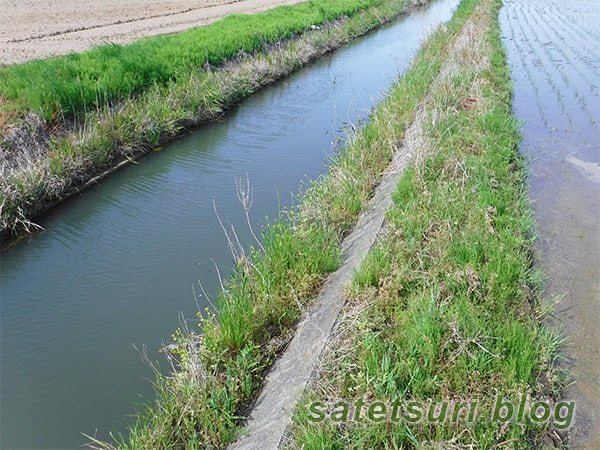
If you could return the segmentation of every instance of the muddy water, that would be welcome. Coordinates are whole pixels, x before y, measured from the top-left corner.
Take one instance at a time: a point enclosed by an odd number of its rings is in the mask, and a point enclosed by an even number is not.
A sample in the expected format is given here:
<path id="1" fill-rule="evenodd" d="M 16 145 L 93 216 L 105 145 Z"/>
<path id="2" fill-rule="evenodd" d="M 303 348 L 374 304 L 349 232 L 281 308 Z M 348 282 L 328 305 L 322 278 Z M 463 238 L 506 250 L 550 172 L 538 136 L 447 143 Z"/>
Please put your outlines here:
<path id="1" fill-rule="evenodd" d="M 577 383 L 566 394 L 577 401 L 575 426 L 570 434 L 572 447 L 600 449 L 600 273 L 600 64 L 600 2 L 588 0 L 505 0 L 501 16 L 502 34 L 508 53 L 514 84 L 514 111 L 523 122 L 523 137 L 522 150 L 530 161 L 530 185 L 539 235 L 540 263 L 548 278 L 547 298 L 558 301 L 558 315 L 564 327 L 564 333 L 571 345 L 566 351 L 569 357 L 567 362 Z"/>
<path id="2" fill-rule="evenodd" d="M 152 394 L 150 383 L 144 378 L 153 376 L 131 345 L 146 345 L 151 359 L 157 360 L 161 338 L 167 338 L 178 326 L 178 311 L 193 320 L 197 308 L 192 291 L 200 279 L 209 293 L 215 293 L 218 280 L 213 260 L 224 276 L 232 268 L 229 252 L 212 205 L 214 200 L 222 220 L 235 226 L 242 240 L 251 241 L 235 189 L 235 178 L 248 176 L 253 187 L 252 221 L 259 222 L 266 216 L 275 217 L 279 206 L 292 203 L 290 192 L 297 192 L 304 179 L 322 174 L 345 125 L 367 117 L 368 111 L 395 77 L 406 70 L 420 42 L 434 26 L 448 19 L 459 0 L 441 0 L 365 37 L 249 98 L 219 123 L 211 124 L 103 180 L 99 185 L 60 206 L 40 221 L 47 231 L 2 252 L 1 291 L 1 448 L 75 448 L 85 441 L 80 432 L 105 437 L 113 427 L 123 429 L 123 417 L 134 410 L 131 403 Z M 207 306 L 206 298 L 197 298 L 199 308 Z"/>

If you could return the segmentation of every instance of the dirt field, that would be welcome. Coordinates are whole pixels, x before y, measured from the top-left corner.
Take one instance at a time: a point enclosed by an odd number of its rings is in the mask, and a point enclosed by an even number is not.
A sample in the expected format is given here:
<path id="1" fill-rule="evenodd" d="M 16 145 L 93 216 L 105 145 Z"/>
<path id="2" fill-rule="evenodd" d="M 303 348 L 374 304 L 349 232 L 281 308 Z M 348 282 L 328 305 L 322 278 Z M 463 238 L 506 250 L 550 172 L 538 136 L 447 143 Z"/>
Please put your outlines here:
<path id="1" fill-rule="evenodd" d="M 74 52 L 80 52 L 97 45 L 109 42 L 129 43 L 142 37 L 161 34 L 179 32 L 192 27 L 207 24 L 231 13 L 250 13 L 265 10 L 278 5 L 299 3 L 303 0 L 131 0 L 126 2 L 115 0 L 0 0 L 0 13 L 2 17 L 2 26 L 0 30 L 0 64 L 9 64 Z"/>

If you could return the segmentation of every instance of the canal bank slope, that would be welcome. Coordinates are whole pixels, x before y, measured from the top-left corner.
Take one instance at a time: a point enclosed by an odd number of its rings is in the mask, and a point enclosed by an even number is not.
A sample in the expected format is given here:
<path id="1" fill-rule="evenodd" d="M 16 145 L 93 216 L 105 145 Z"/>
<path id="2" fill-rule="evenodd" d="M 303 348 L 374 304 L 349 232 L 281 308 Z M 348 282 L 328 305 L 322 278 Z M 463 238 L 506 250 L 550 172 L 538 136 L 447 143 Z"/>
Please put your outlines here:
<path id="1" fill-rule="evenodd" d="M 229 108 L 261 87 L 281 78 L 311 61 L 390 20 L 421 2 L 409 0 L 345 0 L 341 1 L 320 0 L 292 6 L 276 8 L 253 16 L 233 16 L 203 28 L 194 29 L 180 35 L 147 39 L 124 47 L 113 46 L 101 47 L 83 54 L 7 67 L 0 74 L 0 197 L 0 230 L 14 233 L 35 228 L 30 220 L 37 214 L 90 185 L 128 162 L 177 137 L 199 124 L 218 118 Z"/>

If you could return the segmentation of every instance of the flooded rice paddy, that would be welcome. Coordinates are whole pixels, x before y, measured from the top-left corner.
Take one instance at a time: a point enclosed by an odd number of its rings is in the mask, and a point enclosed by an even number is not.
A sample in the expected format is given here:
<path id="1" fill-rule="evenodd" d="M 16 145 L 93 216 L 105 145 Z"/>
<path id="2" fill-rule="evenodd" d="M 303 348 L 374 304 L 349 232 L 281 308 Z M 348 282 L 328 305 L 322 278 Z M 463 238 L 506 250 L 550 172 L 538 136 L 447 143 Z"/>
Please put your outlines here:
<path id="1" fill-rule="evenodd" d="M 557 300 L 557 312 L 570 346 L 566 348 L 569 365 L 575 382 L 566 395 L 577 401 L 575 427 L 571 434 L 571 446 L 586 448 L 600 448 L 600 310 L 600 76 L 600 2 L 591 0 L 505 0 L 501 15 L 501 27 L 514 83 L 514 112 L 523 123 L 522 150 L 529 162 L 531 195 L 533 200 L 539 240 L 540 264 L 547 278 L 547 299 Z"/>

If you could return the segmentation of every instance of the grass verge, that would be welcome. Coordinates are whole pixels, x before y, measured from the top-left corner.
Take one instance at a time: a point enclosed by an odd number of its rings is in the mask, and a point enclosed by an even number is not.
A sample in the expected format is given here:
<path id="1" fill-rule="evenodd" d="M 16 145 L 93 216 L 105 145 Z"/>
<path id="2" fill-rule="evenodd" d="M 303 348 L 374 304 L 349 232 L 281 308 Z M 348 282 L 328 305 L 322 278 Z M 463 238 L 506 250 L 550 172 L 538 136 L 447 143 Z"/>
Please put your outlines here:
<path id="1" fill-rule="evenodd" d="M 299 37 L 259 46 L 263 50 L 250 54 L 240 54 L 217 67 L 200 67 L 178 72 L 176 77 L 149 85 L 134 96 L 109 105 L 104 104 L 87 112 L 74 122 L 49 122 L 31 112 L 24 114 L 19 126 L 6 127 L 0 140 L 0 230 L 14 232 L 31 227 L 30 220 L 35 214 L 88 185 L 93 175 L 114 167 L 178 136 L 187 129 L 216 118 L 226 109 L 265 85 L 286 75 L 314 59 L 388 21 L 400 14 L 415 3 L 411 0 L 387 0 L 371 2 L 347 0 L 338 3 L 327 0 L 314 0 L 311 7 L 298 5 L 298 17 L 304 17 L 303 31 L 317 19 L 304 11 L 312 11 L 319 6 L 328 5 L 328 13 L 322 12 L 322 18 L 333 17 L 332 11 L 350 14 L 336 21 L 324 23 L 320 29 L 306 31 Z M 296 11 L 295 6 L 283 8 L 284 12 Z M 243 16 L 245 20 L 251 21 L 250 16 Z M 239 50 L 247 48 L 241 45 Z"/>
<path id="2" fill-rule="evenodd" d="M 249 255 L 238 249 L 233 252 L 237 263 L 237 271 L 226 284 L 218 302 L 218 315 L 205 316 L 201 331 L 177 333 L 172 351 L 178 363 L 176 373 L 156 378 L 157 400 L 143 407 L 126 436 L 116 436 L 113 443 L 93 443 L 103 448 L 189 448 L 224 447 L 235 438 L 247 407 L 259 390 L 264 374 L 288 339 L 301 312 L 316 292 L 327 273 L 336 269 L 340 262 L 340 242 L 367 204 L 374 188 L 401 142 L 414 114 L 439 70 L 447 51 L 448 43 L 459 28 L 462 20 L 460 16 L 448 26 L 438 31 L 426 42 L 410 68 L 372 115 L 369 123 L 350 138 L 333 162 L 327 175 L 311 184 L 301 197 L 298 208 L 284 213 L 280 219 L 266 230 L 262 244 Z"/>
<path id="3" fill-rule="evenodd" d="M 518 404 L 521 394 L 537 399 L 556 400 L 562 378 L 553 365 L 560 339 L 555 332 L 542 325 L 541 319 L 550 311 L 541 303 L 539 276 L 532 268 L 533 233 L 524 162 L 518 151 L 518 125 L 511 113 L 511 84 L 497 20 L 501 0 L 463 0 L 461 8 L 473 11 L 432 88 L 422 128 L 421 153 L 427 155 L 413 164 L 402 176 L 394 196 L 387 229 L 356 275 L 344 313 L 315 383 L 295 414 L 290 447 L 327 449 L 350 448 L 538 448 L 562 444 L 560 436 L 545 423 L 482 420 L 469 423 L 464 419 L 442 423 L 394 421 L 337 422 L 326 419 L 315 424 L 307 405 L 320 400 L 331 411 L 338 400 L 393 403 L 397 398 L 405 402 L 426 400 L 459 402 L 479 398 L 479 411 L 493 411 L 495 398 L 499 395 Z"/>

